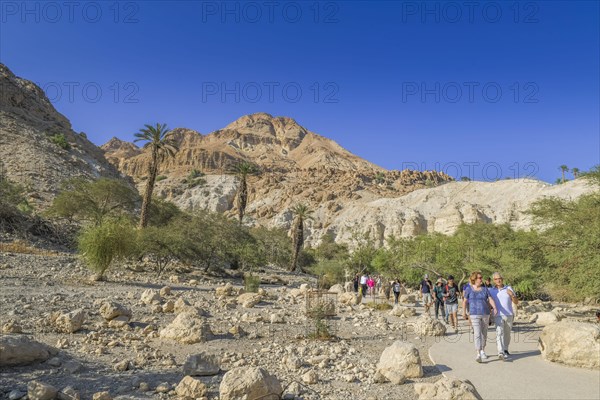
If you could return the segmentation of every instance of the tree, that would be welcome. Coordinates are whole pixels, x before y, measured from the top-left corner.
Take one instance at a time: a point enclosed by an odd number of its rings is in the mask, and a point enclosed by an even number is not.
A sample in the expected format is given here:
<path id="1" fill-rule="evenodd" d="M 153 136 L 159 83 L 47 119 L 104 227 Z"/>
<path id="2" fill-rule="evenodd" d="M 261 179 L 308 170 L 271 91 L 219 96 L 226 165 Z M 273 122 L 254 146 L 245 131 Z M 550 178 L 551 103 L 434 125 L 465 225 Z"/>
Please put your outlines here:
<path id="1" fill-rule="evenodd" d="M 375 176 L 375 181 L 377 184 L 381 184 L 385 182 L 385 175 L 384 173 L 380 171 L 381 172 L 377 172 Z"/>
<path id="2" fill-rule="evenodd" d="M 137 191 L 122 181 L 116 179 L 102 178 L 92 181 L 82 178 L 74 178 L 64 183 L 62 192 L 56 197 L 47 212 L 49 216 L 64 218 L 70 221 L 75 221 L 85 223 L 90 223 L 95 226 L 99 226 L 108 217 L 117 217 L 132 213 L 139 198 Z"/>
<path id="3" fill-rule="evenodd" d="M 167 128 L 166 124 L 157 123 L 155 127 L 147 124 L 139 132 L 134 135 L 136 138 L 133 142 L 145 141 L 144 149 L 148 147 L 151 149 L 151 161 L 148 170 L 148 177 L 145 190 L 143 197 L 142 206 L 140 216 L 139 227 L 143 228 L 147 225 L 149 208 L 157 176 L 158 166 L 160 161 L 165 158 L 174 156 L 178 149 L 171 137 L 171 131 Z"/>
<path id="4" fill-rule="evenodd" d="M 298 260 L 304 244 L 304 222 L 309 219 L 312 219 L 312 210 L 309 209 L 307 205 L 301 203 L 293 207 L 291 211 L 294 216 L 294 220 L 292 230 L 292 244 L 293 249 L 292 262 L 290 267 L 290 271 L 296 271 L 298 268 Z"/>
<path id="5" fill-rule="evenodd" d="M 246 161 L 242 161 L 233 166 L 233 172 L 239 180 L 239 184 L 236 195 L 236 199 L 238 208 L 238 214 L 239 224 L 241 225 L 244 217 L 247 204 L 248 194 L 247 177 L 250 175 L 255 175 L 259 173 L 259 168 L 254 164 Z"/>
<path id="6" fill-rule="evenodd" d="M 566 182 L 565 181 L 565 172 L 568 172 L 569 169 L 568 166 L 563 164 L 564 165 L 559 166 L 560 171 L 561 169 L 562 175 L 562 183 Z"/>
<path id="7" fill-rule="evenodd" d="M 472 180 L 470 178 L 466 176 L 462 176 L 460 179 L 460 181 L 467 182 Z"/>
<path id="8" fill-rule="evenodd" d="M 575 179 L 577 179 L 578 176 L 580 172 L 579 168 L 574 167 L 574 168 L 571 169 L 571 171 Z"/>

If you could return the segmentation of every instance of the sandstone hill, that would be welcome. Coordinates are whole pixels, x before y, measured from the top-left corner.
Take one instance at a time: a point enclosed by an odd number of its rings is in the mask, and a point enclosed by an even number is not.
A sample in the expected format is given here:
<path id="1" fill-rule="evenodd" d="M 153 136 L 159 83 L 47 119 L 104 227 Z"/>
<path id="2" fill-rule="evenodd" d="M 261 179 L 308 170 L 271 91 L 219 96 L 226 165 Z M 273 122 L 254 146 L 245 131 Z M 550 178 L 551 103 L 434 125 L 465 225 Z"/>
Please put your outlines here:
<path id="1" fill-rule="evenodd" d="M 15 76 L 6 66 L 0 63 L 0 168 L 4 174 L 14 181 L 21 183 L 27 188 L 33 203 L 42 206 L 48 205 L 64 180 L 76 176 L 96 177 L 105 176 L 119 176 L 118 170 L 107 162 L 102 151 L 87 139 L 85 135 L 74 132 L 68 119 L 56 111 L 42 90 L 32 82 Z M 64 136 L 63 146 L 56 144 Z"/>

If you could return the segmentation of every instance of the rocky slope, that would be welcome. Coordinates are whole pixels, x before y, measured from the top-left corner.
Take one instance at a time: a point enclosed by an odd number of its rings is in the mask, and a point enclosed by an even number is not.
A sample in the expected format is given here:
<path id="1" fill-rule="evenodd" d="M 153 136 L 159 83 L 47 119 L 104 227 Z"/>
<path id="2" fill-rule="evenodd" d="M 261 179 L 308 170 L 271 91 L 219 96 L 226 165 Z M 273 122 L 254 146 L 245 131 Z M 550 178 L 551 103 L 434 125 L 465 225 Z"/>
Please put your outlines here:
<path id="1" fill-rule="evenodd" d="M 105 160 L 103 152 L 86 138 L 84 134 L 78 134 L 73 131 L 70 122 L 54 108 L 42 90 L 34 83 L 16 76 L 4 65 L 0 63 L 0 168 L 5 175 L 27 187 L 33 203 L 42 206 L 47 205 L 64 180 L 76 176 L 98 177 L 103 176 L 119 176 L 118 171 Z M 55 135 L 64 135 L 68 149 L 62 148 L 50 140 Z"/>

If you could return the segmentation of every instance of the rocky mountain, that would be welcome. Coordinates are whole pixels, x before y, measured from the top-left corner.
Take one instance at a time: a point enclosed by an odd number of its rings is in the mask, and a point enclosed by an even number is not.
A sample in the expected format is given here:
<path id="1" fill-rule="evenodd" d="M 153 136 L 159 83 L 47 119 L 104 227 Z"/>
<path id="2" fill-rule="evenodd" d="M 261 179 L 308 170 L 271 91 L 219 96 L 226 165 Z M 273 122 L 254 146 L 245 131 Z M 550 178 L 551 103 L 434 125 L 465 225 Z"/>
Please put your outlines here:
<path id="1" fill-rule="evenodd" d="M 77 176 L 95 177 L 106 176 L 116 177 L 120 175 L 117 169 L 107 162 L 102 150 L 89 141 L 85 135 L 74 132 L 68 119 L 57 111 L 40 88 L 32 82 L 15 76 L 5 65 L 0 64 L 0 170 L 13 181 L 21 183 L 27 188 L 33 203 L 43 207 L 49 203 L 60 187 L 63 180 Z"/>

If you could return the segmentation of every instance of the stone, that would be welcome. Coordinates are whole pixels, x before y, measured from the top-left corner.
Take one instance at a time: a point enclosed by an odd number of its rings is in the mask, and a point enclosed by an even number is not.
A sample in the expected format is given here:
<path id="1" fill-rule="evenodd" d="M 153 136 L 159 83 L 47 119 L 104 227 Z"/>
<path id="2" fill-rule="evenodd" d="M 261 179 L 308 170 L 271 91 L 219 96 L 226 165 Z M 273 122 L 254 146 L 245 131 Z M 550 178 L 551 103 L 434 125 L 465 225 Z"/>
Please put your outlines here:
<path id="1" fill-rule="evenodd" d="M 35 362 L 42 362 L 47 360 L 52 356 L 57 354 L 58 350 L 47 345 L 28 338 L 27 336 L 10 334 L 12 335 L 0 335 L 0 367 L 23 365 L 28 365 Z"/>
<path id="2" fill-rule="evenodd" d="M 234 288 L 232 284 L 228 282 L 228 283 L 223 286 L 220 286 L 215 289 L 215 294 L 217 297 L 226 296 L 231 296 Z"/>
<path id="3" fill-rule="evenodd" d="M 63 333 L 73 333 L 80 330 L 85 320 L 85 313 L 83 309 L 78 309 L 71 312 L 59 315 L 54 322 L 57 331 Z"/>
<path id="4" fill-rule="evenodd" d="M 121 315 L 117 317 L 110 320 L 108 325 L 112 328 L 121 328 L 126 326 L 129 322 L 129 317 L 125 315 Z"/>
<path id="5" fill-rule="evenodd" d="M 180 279 L 179 276 L 175 275 L 171 275 L 169 278 L 169 282 L 174 283 L 180 283 Z"/>
<path id="6" fill-rule="evenodd" d="M 405 304 L 412 304 L 416 303 L 416 296 L 413 294 L 406 294 L 404 295 L 400 295 L 399 298 L 399 302 Z"/>
<path id="7" fill-rule="evenodd" d="M 285 323 L 285 318 L 283 314 L 281 313 L 274 313 L 270 315 L 270 320 L 271 324 L 281 323 Z"/>
<path id="8" fill-rule="evenodd" d="M 162 312 L 165 313 L 173 313 L 175 309 L 175 302 L 172 300 L 168 300 L 162 307 Z"/>
<path id="9" fill-rule="evenodd" d="M 197 376 L 206 376 L 217 375 L 220 370 L 219 360 L 217 356 L 212 354 L 202 353 L 198 353 L 200 354 L 189 355 L 183 367 L 183 371 L 184 375 Z"/>
<path id="10" fill-rule="evenodd" d="M 182 297 L 180 297 L 175 301 L 174 308 L 174 312 L 176 313 L 180 313 L 190 309 L 192 307 L 189 302 Z"/>
<path id="11" fill-rule="evenodd" d="M 64 388 L 58 393 L 58 399 L 61 400 L 80 400 L 81 398 L 80 393 L 71 386 L 68 386 Z"/>
<path id="12" fill-rule="evenodd" d="M 415 323 L 415 333 L 420 336 L 443 336 L 446 332 L 446 326 L 441 322 L 433 318 L 427 314 L 423 314 Z"/>
<path id="13" fill-rule="evenodd" d="M 328 292 L 332 293 L 341 294 L 345 292 L 344 287 L 340 284 L 336 284 L 329 288 Z"/>
<path id="14" fill-rule="evenodd" d="M 41 382 L 33 380 L 27 384 L 27 395 L 29 400 L 50 400 L 55 399 L 58 393 L 57 389 L 51 385 Z"/>
<path id="15" fill-rule="evenodd" d="M 8 400 L 17 400 L 22 398 L 27 394 L 26 392 L 22 392 L 18 390 L 13 390 L 8 393 Z"/>
<path id="16" fill-rule="evenodd" d="M 547 311 L 549 312 L 538 312 L 533 315 L 530 321 L 534 322 L 538 325 L 544 326 L 552 324 L 557 322 L 560 320 L 557 314 L 551 311 Z"/>
<path id="17" fill-rule="evenodd" d="M 394 305 L 394 307 L 390 310 L 389 314 L 395 316 L 405 318 L 411 317 L 416 315 L 416 311 L 414 308 L 401 306 L 402 305 Z"/>
<path id="18" fill-rule="evenodd" d="M 314 384 L 318 383 L 319 380 L 318 375 L 314 370 L 311 370 L 303 374 L 301 378 L 304 383 L 307 384 Z"/>
<path id="19" fill-rule="evenodd" d="M 402 384 L 408 378 L 419 378 L 423 376 L 423 372 L 419 353 L 416 347 L 410 343 L 396 340 L 393 344 L 385 348 L 382 353 L 378 364 L 376 370 L 388 380 L 395 384 Z"/>
<path id="20" fill-rule="evenodd" d="M 539 346 L 543 358 L 549 361 L 561 363 L 569 366 L 600 370 L 600 326 L 596 324 L 572 321 L 561 321 L 546 326 L 543 330 L 539 338 Z"/>
<path id="21" fill-rule="evenodd" d="M 261 301 L 262 301 L 262 296 L 256 293 L 245 293 L 238 296 L 237 301 L 238 304 L 245 308 L 252 308 L 256 305 Z"/>
<path id="22" fill-rule="evenodd" d="M 179 383 L 176 388 L 175 391 L 179 397 L 186 399 L 195 399 L 203 397 L 207 393 L 207 388 L 205 384 L 199 380 L 194 378 L 190 376 L 185 376 Z"/>
<path id="23" fill-rule="evenodd" d="M 338 303 L 345 305 L 350 305 L 350 306 L 354 305 L 359 304 L 359 299 L 358 295 L 353 292 L 346 292 L 338 295 Z"/>
<path id="24" fill-rule="evenodd" d="M 283 390 L 281 384 L 277 378 L 271 375 L 262 368 L 256 367 L 245 366 L 233 368 L 224 375 L 219 388 L 220 400 L 253 400 L 259 398 L 262 400 L 278 400 Z"/>
<path id="25" fill-rule="evenodd" d="M 7 334 L 11 334 L 22 333 L 22 326 L 15 321 L 11 320 L 6 323 L 2 326 L 2 333 Z"/>
<path id="26" fill-rule="evenodd" d="M 116 363 L 113 367 L 114 370 L 116 371 L 123 372 L 128 370 L 130 365 L 130 364 L 129 360 L 123 360 L 121 361 Z"/>
<path id="27" fill-rule="evenodd" d="M 120 316 L 127 317 L 128 321 L 132 315 L 131 310 L 118 303 L 111 301 L 106 301 L 102 303 L 100 309 L 100 313 L 103 318 L 109 321 Z"/>
<path id="28" fill-rule="evenodd" d="M 444 377 L 434 383 L 415 383 L 414 388 L 419 400 L 446 400 L 450 399 L 463 400 L 483 400 L 472 384 L 468 381 L 462 381 L 454 378 Z"/>
<path id="29" fill-rule="evenodd" d="M 354 289 L 354 285 L 352 281 L 347 281 L 349 282 L 345 282 L 344 287 L 344 291 L 347 292 L 352 292 Z"/>
<path id="30" fill-rule="evenodd" d="M 301 360 L 297 357 L 293 355 L 288 355 L 283 358 L 282 362 L 286 368 L 290 371 L 296 371 L 300 369 L 302 365 L 302 364 Z"/>
<path id="31" fill-rule="evenodd" d="M 141 296 L 141 300 L 144 304 L 149 305 L 150 305 L 156 302 L 160 302 L 161 299 L 159 294 L 154 290 L 150 289 L 148 289 L 143 292 Z"/>
<path id="32" fill-rule="evenodd" d="M 159 294 L 161 297 L 165 297 L 171 295 L 171 292 L 172 290 L 170 286 L 165 286 L 160 289 Z"/>
<path id="33" fill-rule="evenodd" d="M 161 330 L 159 334 L 161 338 L 172 339 L 185 344 L 190 344 L 208 341 L 212 336 L 212 332 L 205 318 L 200 316 L 196 313 L 190 312 L 182 312 L 176 317 L 174 321 L 165 328 Z"/>
<path id="34" fill-rule="evenodd" d="M 104 391 L 100 392 L 93 393 L 92 400 L 112 400 L 112 397 L 108 391 Z"/>

